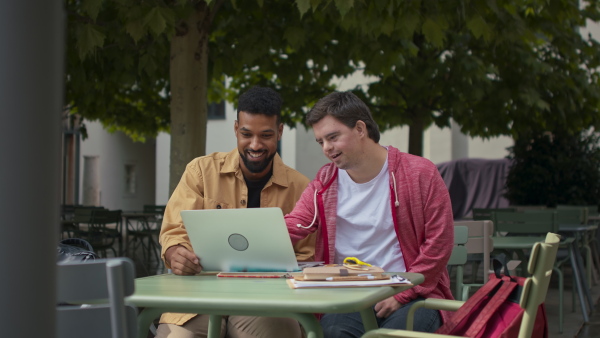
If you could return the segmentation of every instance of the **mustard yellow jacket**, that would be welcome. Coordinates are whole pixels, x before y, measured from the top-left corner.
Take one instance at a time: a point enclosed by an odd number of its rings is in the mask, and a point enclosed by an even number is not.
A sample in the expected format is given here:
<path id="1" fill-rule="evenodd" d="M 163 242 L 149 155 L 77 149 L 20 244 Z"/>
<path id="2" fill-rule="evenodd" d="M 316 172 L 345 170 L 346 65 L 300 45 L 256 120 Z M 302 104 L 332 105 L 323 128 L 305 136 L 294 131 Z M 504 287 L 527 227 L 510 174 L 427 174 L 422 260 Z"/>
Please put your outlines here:
<path id="1" fill-rule="evenodd" d="M 182 245 L 192 252 L 192 248 L 180 215 L 181 210 L 211 209 L 224 208 L 246 208 L 248 192 L 239 164 L 240 156 L 237 148 L 228 153 L 219 152 L 194 159 L 188 165 L 179 183 L 169 200 L 166 207 L 160 234 L 161 256 L 168 268 L 170 262 L 166 262 L 164 254 L 169 247 L 177 245 Z M 291 212 L 309 182 L 308 178 L 297 171 L 285 165 L 278 154 L 273 158 L 273 174 L 261 192 L 261 207 L 280 207 L 285 215 Z M 299 261 L 309 261 L 314 259 L 314 236 L 311 236 L 293 246 Z M 182 325 L 197 314 L 164 313 L 159 322 Z"/>

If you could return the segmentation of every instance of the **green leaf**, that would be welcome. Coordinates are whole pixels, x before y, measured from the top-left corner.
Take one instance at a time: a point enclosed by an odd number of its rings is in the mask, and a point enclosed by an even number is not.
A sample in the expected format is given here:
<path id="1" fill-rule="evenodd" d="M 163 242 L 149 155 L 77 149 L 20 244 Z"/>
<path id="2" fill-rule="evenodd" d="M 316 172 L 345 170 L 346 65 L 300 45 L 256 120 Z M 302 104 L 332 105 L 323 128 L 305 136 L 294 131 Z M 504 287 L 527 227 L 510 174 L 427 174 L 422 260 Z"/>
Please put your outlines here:
<path id="1" fill-rule="evenodd" d="M 77 47 L 79 56 L 81 60 L 84 60 L 87 55 L 95 49 L 104 45 L 105 34 L 96 29 L 94 25 L 90 24 L 84 24 L 80 29 L 77 34 Z"/>
<path id="2" fill-rule="evenodd" d="M 287 28 L 284 33 L 284 39 L 286 39 L 294 49 L 302 46 L 305 42 L 305 34 L 304 30 L 300 27 L 297 27 L 294 26 Z"/>
<path id="3" fill-rule="evenodd" d="M 530 15 L 534 15 L 535 13 L 534 9 L 531 7 L 527 7 L 525 11 L 525 16 L 528 17 Z"/>
<path id="4" fill-rule="evenodd" d="M 428 41 L 433 45 L 438 48 L 443 47 L 444 38 L 444 34 L 442 30 L 438 24 L 434 21 L 428 18 L 423 24 L 422 28 L 422 32 Z"/>
<path id="5" fill-rule="evenodd" d="M 173 15 L 172 14 L 169 9 L 165 8 L 157 7 L 153 7 L 144 18 L 144 25 L 149 27 L 150 30 L 157 36 L 164 32 L 167 26 L 167 22 L 169 19 L 169 15 Z"/>
<path id="6" fill-rule="evenodd" d="M 394 30 L 394 26 L 395 22 L 394 18 L 387 16 L 381 25 L 380 30 L 381 28 L 382 33 L 383 33 L 389 36 L 390 35 L 391 35 Z"/>
<path id="7" fill-rule="evenodd" d="M 485 21 L 481 16 L 477 15 L 472 18 L 468 21 L 466 25 L 473 35 L 477 38 L 483 37 L 484 40 L 489 41 L 491 37 L 491 32 L 490 28 Z"/>
<path id="8" fill-rule="evenodd" d="M 297 7 L 300 13 L 301 18 L 310 8 L 310 0 L 296 0 Z"/>
<path id="9" fill-rule="evenodd" d="M 95 21 L 102 6 L 102 4 L 104 0 L 84 0 L 86 1 L 82 1 L 81 6 L 82 11 L 88 15 L 93 21 Z"/>
<path id="10" fill-rule="evenodd" d="M 354 0 L 335 0 L 335 2 L 336 6 L 339 11 L 342 18 L 345 16 L 354 5 Z"/>
<path id="11" fill-rule="evenodd" d="M 141 21 L 139 20 L 135 20 L 137 21 L 132 21 L 127 23 L 125 26 L 126 31 L 133 39 L 136 44 L 145 34 L 145 30 L 143 25 Z"/>

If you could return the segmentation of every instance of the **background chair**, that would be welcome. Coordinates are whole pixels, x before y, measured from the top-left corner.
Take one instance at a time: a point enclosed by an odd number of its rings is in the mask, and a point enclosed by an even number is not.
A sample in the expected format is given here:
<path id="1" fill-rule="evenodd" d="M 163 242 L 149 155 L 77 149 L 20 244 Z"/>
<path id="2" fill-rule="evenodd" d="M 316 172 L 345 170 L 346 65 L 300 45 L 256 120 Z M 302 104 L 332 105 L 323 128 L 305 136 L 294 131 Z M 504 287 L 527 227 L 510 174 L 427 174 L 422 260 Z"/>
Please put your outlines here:
<path id="1" fill-rule="evenodd" d="M 492 218 L 492 213 L 495 212 L 513 212 L 517 210 L 514 208 L 473 208 L 472 211 L 472 216 L 473 220 L 491 220 Z"/>
<path id="2" fill-rule="evenodd" d="M 467 249 L 465 245 L 467 243 L 469 234 L 468 233 L 468 227 L 464 226 L 454 226 L 454 244 L 452 252 L 448 262 L 449 270 L 456 266 L 456 288 L 453 296 L 457 299 L 461 298 L 462 294 L 462 289 L 464 284 L 463 280 L 464 276 L 464 265 L 467 261 Z"/>
<path id="3" fill-rule="evenodd" d="M 454 222 L 455 228 L 458 226 L 464 226 L 468 228 L 468 238 L 465 247 L 467 251 L 467 262 L 472 262 L 472 276 L 470 283 L 462 283 L 459 287 L 457 284 L 457 293 L 454 297 L 458 300 L 466 300 L 469 296 L 471 287 L 480 287 L 488 281 L 488 276 L 490 269 L 490 260 L 493 247 L 493 242 L 492 238 L 493 230 L 493 222 L 488 220 L 483 220 L 479 221 L 460 221 Z M 482 283 L 476 283 L 479 269 L 479 262 L 483 262 L 483 270 Z"/>
<path id="4" fill-rule="evenodd" d="M 64 338 L 77 338 L 81 337 L 92 338 L 132 338 L 137 336 L 137 310 L 134 306 L 126 304 L 124 298 L 134 293 L 134 267 L 132 261 L 127 258 L 113 258 L 77 263 L 57 263 L 57 295 L 59 304 L 57 308 L 57 337 Z M 84 304 L 89 302 L 94 304 Z"/>
<path id="5" fill-rule="evenodd" d="M 126 252 L 129 257 L 135 258 L 139 268 L 141 268 L 141 273 L 145 275 L 151 275 L 158 271 L 160 271 L 164 268 L 162 260 L 160 256 L 161 247 L 158 240 L 165 208 L 167 206 L 161 205 L 144 205 L 143 212 L 138 214 L 132 213 L 123 215 L 126 222 L 127 231 Z"/>
<path id="6" fill-rule="evenodd" d="M 548 288 L 560 239 L 559 236 L 553 233 L 548 233 L 544 243 L 538 242 L 532 248 L 532 253 L 527 268 L 528 272 L 532 275 L 526 281 L 521 294 L 520 305 L 524 312 L 518 338 L 527 338 L 531 337 L 532 332 L 539 305 L 544 302 Z M 412 328 L 412 320 L 415 311 L 419 308 L 424 307 L 430 309 L 435 309 L 453 311 L 457 311 L 464 302 L 460 301 L 433 299 L 428 299 L 416 303 L 411 307 L 407 327 Z M 364 333 L 363 338 L 405 337 L 410 338 L 416 337 L 425 338 L 453 337 L 446 335 L 440 335 L 433 333 L 416 332 L 408 330 L 401 330 L 379 329 Z"/>
<path id="7" fill-rule="evenodd" d="M 113 253 L 113 257 L 122 256 L 123 252 L 122 235 L 121 226 L 122 228 L 121 210 L 113 210 L 101 209 L 101 210 L 92 210 L 92 217 L 88 226 L 88 230 L 85 239 L 88 240 L 100 257 L 107 258 L 107 251 L 109 250 Z M 118 247 L 116 251 L 114 247 L 116 243 Z"/>

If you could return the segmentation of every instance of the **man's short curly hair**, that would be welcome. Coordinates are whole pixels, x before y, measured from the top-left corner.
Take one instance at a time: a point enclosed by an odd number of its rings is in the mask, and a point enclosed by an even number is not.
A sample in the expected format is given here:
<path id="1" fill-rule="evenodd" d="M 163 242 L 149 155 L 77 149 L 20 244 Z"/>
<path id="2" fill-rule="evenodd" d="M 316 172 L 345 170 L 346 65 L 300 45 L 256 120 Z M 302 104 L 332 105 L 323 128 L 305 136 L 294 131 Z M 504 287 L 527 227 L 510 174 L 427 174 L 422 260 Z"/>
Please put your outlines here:
<path id="1" fill-rule="evenodd" d="M 258 86 L 254 86 L 239 96 L 237 110 L 237 118 L 239 121 L 239 112 L 241 111 L 253 114 L 263 114 L 269 116 L 277 116 L 277 123 L 279 124 L 281 120 L 282 98 L 274 89 Z"/>

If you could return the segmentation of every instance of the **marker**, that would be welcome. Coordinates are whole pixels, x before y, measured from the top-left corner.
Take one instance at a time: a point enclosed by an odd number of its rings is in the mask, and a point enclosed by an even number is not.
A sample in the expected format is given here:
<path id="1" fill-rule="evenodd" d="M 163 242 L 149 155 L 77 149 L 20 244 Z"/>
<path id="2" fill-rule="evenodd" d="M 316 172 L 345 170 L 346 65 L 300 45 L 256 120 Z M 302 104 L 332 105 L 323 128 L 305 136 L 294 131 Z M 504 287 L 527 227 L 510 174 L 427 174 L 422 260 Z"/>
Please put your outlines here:
<path id="1" fill-rule="evenodd" d="M 328 277 L 324 280 L 329 281 L 352 281 L 369 280 L 373 280 L 376 278 L 375 277 L 370 275 L 368 276 L 350 276 L 332 277 Z"/>

